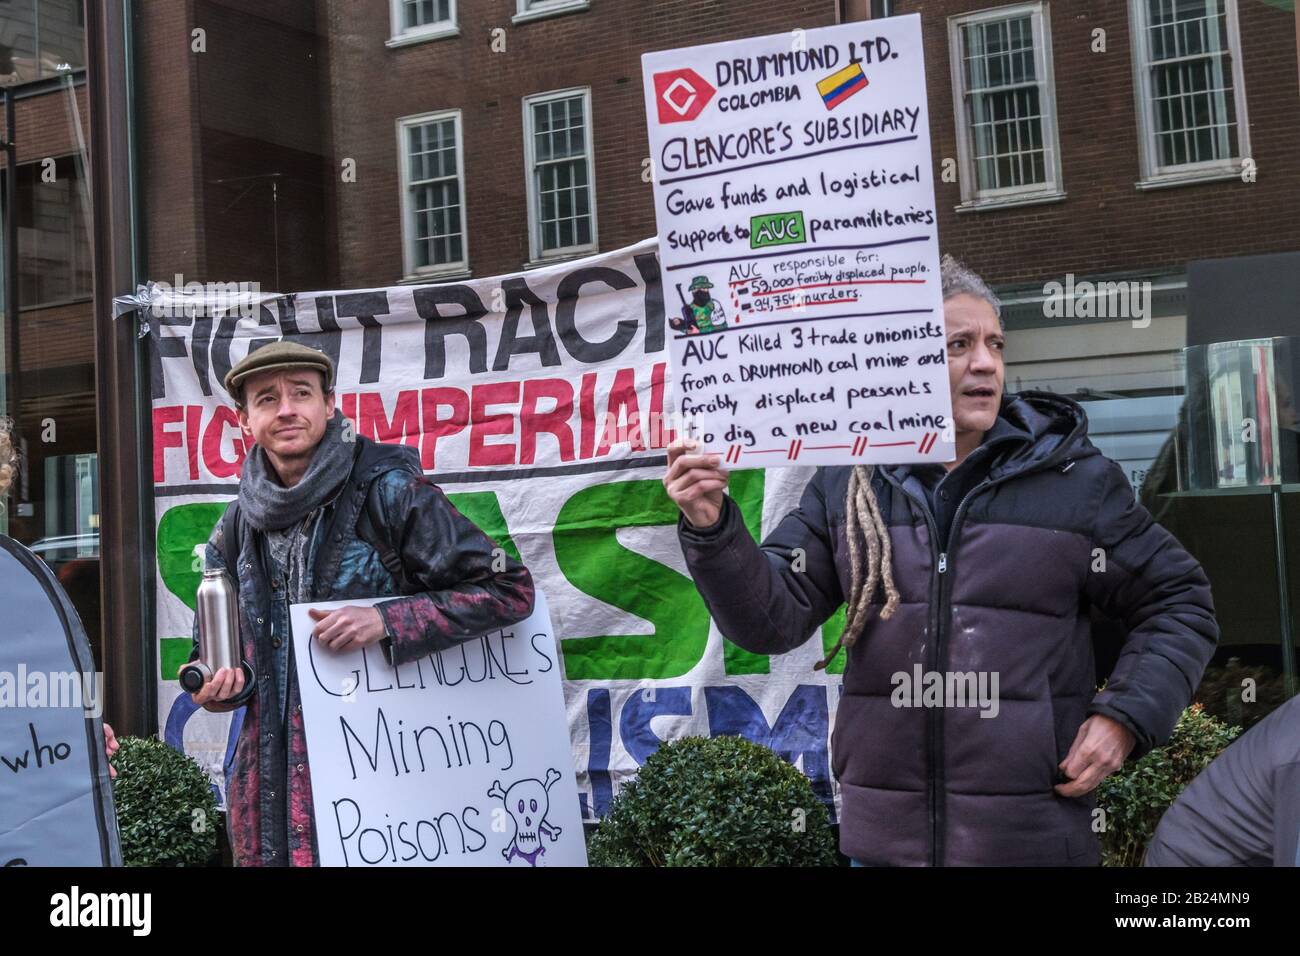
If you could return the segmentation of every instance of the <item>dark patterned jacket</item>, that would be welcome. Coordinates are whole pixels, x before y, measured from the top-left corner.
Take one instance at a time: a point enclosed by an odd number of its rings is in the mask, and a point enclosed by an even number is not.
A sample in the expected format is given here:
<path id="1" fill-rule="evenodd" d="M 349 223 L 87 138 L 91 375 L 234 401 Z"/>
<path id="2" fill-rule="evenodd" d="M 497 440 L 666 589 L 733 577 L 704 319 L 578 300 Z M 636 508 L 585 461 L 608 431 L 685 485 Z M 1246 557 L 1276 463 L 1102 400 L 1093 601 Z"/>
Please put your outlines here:
<path id="1" fill-rule="evenodd" d="M 314 601 L 395 596 L 377 605 L 385 621 L 384 651 L 393 664 L 407 663 L 498 627 L 521 621 L 532 613 L 535 587 L 525 566 L 503 554 L 504 571 L 493 571 L 496 544 L 452 506 L 440 489 L 421 474 L 416 451 L 406 446 L 379 444 L 358 435 L 353 468 L 341 491 L 322 509 L 306 554 Z M 262 535 L 245 525 L 239 541 L 238 578 L 242 652 L 257 674 L 272 674 L 275 642 L 290 641 L 289 685 L 283 722 L 273 680 L 259 680 L 256 694 L 248 703 L 227 782 L 227 827 L 236 866 L 316 865 L 318 858 L 301 702 L 292 656 L 288 597 Z M 357 534 L 358 517 L 368 494 L 377 495 L 382 527 L 373 529 L 400 557 L 408 594 L 383 565 L 378 550 Z M 222 521 L 217 524 L 205 550 L 205 568 L 226 568 Z M 197 619 L 191 660 L 197 656 Z"/>
<path id="2" fill-rule="evenodd" d="M 1134 757 L 1167 740 L 1214 650 L 1219 636 L 1207 578 L 1199 564 L 1137 503 L 1123 471 L 1088 442 L 1086 415 L 1076 402 L 1043 392 L 1004 396 L 1000 415 L 1026 435 L 1008 448 L 956 506 L 948 539 L 942 542 L 923 490 L 909 466 L 878 467 L 872 481 L 891 539 L 893 575 L 902 600 L 890 620 L 879 618 L 879 597 L 848 656 L 831 744 L 833 771 L 842 789 L 841 850 L 866 863 L 892 865 L 1096 865 L 1100 847 L 1092 826 L 1093 797 L 1065 798 L 1055 792 L 1058 769 L 1088 714 L 1104 714 L 1131 730 L 1137 741 Z M 724 636 L 753 653 L 783 653 L 800 645 L 844 602 L 850 586 L 845 507 L 849 467 L 819 468 L 798 505 L 760 545 L 753 540 L 729 496 L 715 528 L 695 529 L 679 521 L 679 535 L 690 572 Z M 919 671 L 923 675 L 998 675 L 998 710 L 991 720 L 976 706 L 914 707 L 915 699 L 895 693 Z M 1090 629 L 1090 604 L 1123 623 L 1128 637 L 1104 690 L 1098 692 Z"/>

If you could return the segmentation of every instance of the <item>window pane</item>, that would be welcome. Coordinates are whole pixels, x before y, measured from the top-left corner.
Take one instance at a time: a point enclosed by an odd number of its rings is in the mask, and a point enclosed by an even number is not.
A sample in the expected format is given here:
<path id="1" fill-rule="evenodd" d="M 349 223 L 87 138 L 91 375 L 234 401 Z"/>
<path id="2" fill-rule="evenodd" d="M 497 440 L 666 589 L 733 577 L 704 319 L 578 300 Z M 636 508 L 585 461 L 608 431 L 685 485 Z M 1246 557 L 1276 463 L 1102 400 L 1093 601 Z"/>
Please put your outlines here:
<path id="1" fill-rule="evenodd" d="M 451 264 L 462 261 L 462 223 L 460 209 L 460 185 L 457 170 L 457 150 L 455 120 L 448 118 L 410 127 L 407 140 L 412 153 L 410 157 L 411 180 L 410 197 L 416 267 Z"/>
<path id="2" fill-rule="evenodd" d="M 1158 162 L 1161 167 L 1235 159 L 1237 149 L 1237 125 L 1231 56 L 1228 51 L 1226 8 L 1220 3 L 1162 0 L 1147 0 L 1152 102 L 1151 107 Z"/>
<path id="3" fill-rule="evenodd" d="M 590 217 L 591 199 L 586 157 L 587 138 L 585 102 L 581 95 L 534 104 L 529 115 L 533 116 L 534 180 L 537 190 L 538 235 L 543 252 L 590 244 L 592 235 Z"/>
<path id="4" fill-rule="evenodd" d="M 969 131 L 978 190 L 995 190 L 1046 183 L 1047 179 L 1041 104 L 1042 86 L 1038 78 L 1033 17 L 1028 15 L 964 25 L 961 33 L 966 75 Z"/>
<path id="5" fill-rule="evenodd" d="M 450 20 L 450 0 L 403 0 L 403 20 L 404 30 L 443 22 Z"/>
<path id="6" fill-rule="evenodd" d="M 17 220 L 19 263 L 19 297 L 25 308 L 91 296 L 92 291 L 88 213 L 84 201 L 85 183 L 74 157 L 58 157 L 54 163 L 52 181 L 44 173 L 43 163 L 24 164 L 19 167 L 17 186 L 19 197 Z"/>
<path id="7" fill-rule="evenodd" d="M 0 85 L 11 85 L 29 82 L 85 67 L 84 42 L 84 23 L 81 0 L 5 0 L 0 6 Z"/>

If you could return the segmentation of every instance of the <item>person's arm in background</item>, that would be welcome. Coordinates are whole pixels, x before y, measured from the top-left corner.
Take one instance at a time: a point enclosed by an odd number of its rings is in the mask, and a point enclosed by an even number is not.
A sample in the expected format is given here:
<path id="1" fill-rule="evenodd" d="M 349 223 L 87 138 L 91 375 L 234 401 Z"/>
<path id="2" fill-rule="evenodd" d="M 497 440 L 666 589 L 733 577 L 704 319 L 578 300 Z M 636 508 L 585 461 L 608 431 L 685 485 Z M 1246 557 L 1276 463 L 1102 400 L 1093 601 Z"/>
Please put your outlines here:
<path id="1" fill-rule="evenodd" d="M 481 529 L 459 513 L 437 486 L 424 477 L 393 470 L 377 479 L 381 510 L 408 579 L 428 590 L 376 604 L 384 623 L 384 639 L 380 642 L 391 664 L 401 664 L 450 647 L 466 639 L 525 620 L 533 611 L 535 594 L 531 574 L 523 564 L 503 552 Z"/>
<path id="2" fill-rule="evenodd" d="M 1137 501 L 1121 467 L 1109 461 L 1096 493 L 1092 545 L 1104 560 L 1104 570 L 1089 572 L 1085 584 L 1085 595 L 1105 613 L 1121 623 L 1127 636 L 1104 689 L 1095 696 L 1062 769 L 1073 782 L 1056 787 L 1063 796 L 1078 796 L 1092 789 L 1129 756 L 1137 758 L 1168 740 L 1179 717 L 1189 703 L 1214 652 L 1219 635 L 1208 579 L 1198 562 Z"/>
<path id="3" fill-rule="evenodd" d="M 677 441 L 668 448 L 668 468 L 664 479 L 665 489 L 682 511 L 678 525 L 679 540 L 694 582 L 719 629 L 730 641 L 756 654 L 782 654 L 802 645 L 844 600 L 835 568 L 823 494 L 823 472 L 819 470 L 806 487 L 798 508 L 786 515 L 760 546 L 746 528 L 737 505 L 724 491 L 728 474 L 719 468 L 718 457 L 690 453 L 697 444 Z"/>
<path id="4" fill-rule="evenodd" d="M 1148 847 L 1143 866 L 1300 866 L 1300 696 L 1287 701 L 1231 744 L 1192 781 L 1163 816 Z"/>
<path id="5" fill-rule="evenodd" d="M 120 745 L 113 729 L 106 721 L 102 724 L 105 740 L 106 754 L 110 762 L 109 767 L 110 779 L 115 779 L 117 775 L 116 768 L 112 765 L 111 760 L 119 749 Z"/>

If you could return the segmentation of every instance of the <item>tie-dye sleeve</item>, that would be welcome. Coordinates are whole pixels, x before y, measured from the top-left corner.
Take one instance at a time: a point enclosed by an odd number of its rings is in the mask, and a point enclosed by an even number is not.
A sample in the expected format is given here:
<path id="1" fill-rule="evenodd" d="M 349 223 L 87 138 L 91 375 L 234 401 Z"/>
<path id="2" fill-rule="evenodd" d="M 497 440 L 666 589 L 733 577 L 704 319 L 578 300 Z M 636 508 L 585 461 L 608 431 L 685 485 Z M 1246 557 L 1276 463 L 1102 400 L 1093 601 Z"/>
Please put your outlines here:
<path id="1" fill-rule="evenodd" d="M 457 511 L 438 487 L 425 477 L 394 470 L 378 479 L 384 527 L 400 557 L 407 579 L 428 590 L 380 603 L 378 607 L 385 623 L 386 637 L 382 644 L 391 664 L 406 663 L 485 632 L 521 621 L 533 613 L 534 585 L 528 569 L 497 546 L 483 531 Z"/>

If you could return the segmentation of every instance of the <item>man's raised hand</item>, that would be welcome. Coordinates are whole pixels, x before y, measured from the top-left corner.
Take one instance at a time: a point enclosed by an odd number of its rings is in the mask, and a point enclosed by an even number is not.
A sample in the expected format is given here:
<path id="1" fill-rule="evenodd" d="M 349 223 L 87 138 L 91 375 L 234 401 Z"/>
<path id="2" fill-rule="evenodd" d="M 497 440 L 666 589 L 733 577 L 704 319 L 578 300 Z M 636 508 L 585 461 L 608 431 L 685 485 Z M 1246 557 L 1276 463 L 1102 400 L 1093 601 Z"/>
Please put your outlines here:
<path id="1" fill-rule="evenodd" d="M 667 469 L 663 482 L 669 496 L 684 514 L 689 524 L 697 528 L 709 527 L 718 521 L 723 505 L 724 492 L 728 479 L 728 472 L 719 468 L 720 460 L 717 455 L 695 454 L 700 442 L 680 436 L 667 449 Z"/>

